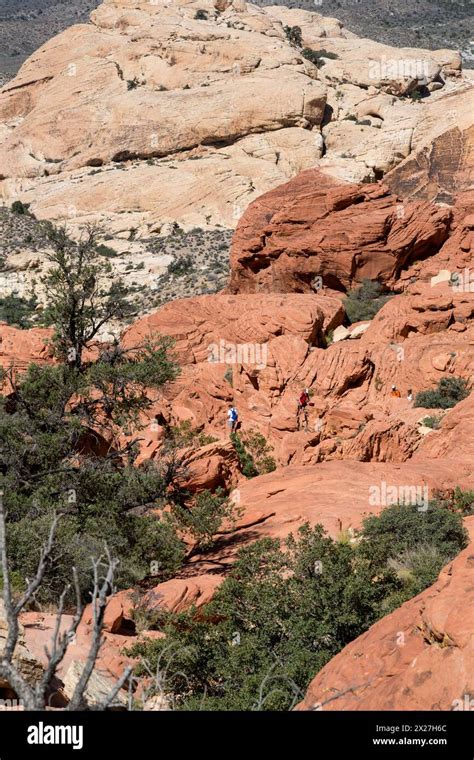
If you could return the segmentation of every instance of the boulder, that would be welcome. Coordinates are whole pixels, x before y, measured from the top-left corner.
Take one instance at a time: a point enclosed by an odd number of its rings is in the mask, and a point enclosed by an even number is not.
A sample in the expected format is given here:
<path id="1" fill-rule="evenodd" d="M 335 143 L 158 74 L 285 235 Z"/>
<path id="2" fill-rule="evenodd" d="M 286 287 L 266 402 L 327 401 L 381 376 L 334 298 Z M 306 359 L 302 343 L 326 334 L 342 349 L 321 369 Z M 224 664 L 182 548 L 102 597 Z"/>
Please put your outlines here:
<path id="1" fill-rule="evenodd" d="M 150 610 L 157 609 L 163 609 L 170 612 L 179 613 L 193 606 L 199 608 L 208 603 L 212 598 L 218 586 L 222 583 L 223 577 L 218 574 L 205 574 L 184 578 L 176 578 L 159 584 L 145 595 L 144 602 Z"/>
<path id="2" fill-rule="evenodd" d="M 115 681 L 99 672 L 97 670 L 93 670 L 84 694 L 85 702 L 88 709 L 98 708 L 108 697 L 115 686 Z M 63 693 L 69 701 L 73 697 L 74 691 L 83 671 L 84 663 L 80 661 L 74 660 L 70 665 L 64 678 Z M 123 690 L 120 690 L 111 702 L 107 709 L 127 709 L 128 703 L 127 696 Z"/>
<path id="3" fill-rule="evenodd" d="M 30 650 L 25 639 L 25 630 L 20 623 L 19 631 L 19 635 L 13 658 L 13 662 L 23 677 L 29 684 L 33 686 L 39 681 L 43 674 L 44 670 L 42 663 L 35 656 Z M 8 626 L 5 611 L 4 602 L 0 598 L 0 656 L 3 651 L 8 635 Z M 0 689 L 6 689 L 13 690 L 12 685 L 7 681 L 0 677 Z"/>

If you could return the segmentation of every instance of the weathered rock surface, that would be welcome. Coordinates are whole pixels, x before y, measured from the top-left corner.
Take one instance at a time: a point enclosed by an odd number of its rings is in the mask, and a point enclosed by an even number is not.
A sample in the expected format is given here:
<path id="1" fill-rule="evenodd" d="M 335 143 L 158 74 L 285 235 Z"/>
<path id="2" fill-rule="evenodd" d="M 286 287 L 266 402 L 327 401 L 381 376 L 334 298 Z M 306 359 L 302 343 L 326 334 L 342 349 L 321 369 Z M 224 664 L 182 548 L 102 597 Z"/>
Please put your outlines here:
<path id="1" fill-rule="evenodd" d="M 353 182 L 372 181 L 410 159 L 413 152 L 446 131 L 446 119 L 452 118 L 453 129 L 440 138 L 440 146 L 455 146 L 447 170 L 466 153 L 472 80 L 462 74 L 458 53 L 448 50 L 431 51 L 392 47 L 357 38 L 335 19 L 282 7 L 260 8 L 245 2 L 217 4 L 211 0 L 130 3 L 126 0 L 107 0 L 92 13 L 90 23 L 73 26 L 41 47 L 0 91 L 0 197 L 9 204 L 16 199 L 31 203 L 37 217 L 68 221 L 73 228 L 87 221 L 101 221 L 111 234 L 127 239 L 132 229 L 140 235 L 158 233 L 174 220 L 186 226 L 234 226 L 250 201 L 309 167 L 319 165 L 325 173 Z M 336 55 L 317 68 L 289 43 L 283 28 L 287 25 L 301 26 L 304 45 Z M 433 88 L 430 96 L 418 104 L 403 96 L 420 86 Z M 197 9 L 206 12 L 207 18 L 196 18 Z"/>
<path id="2" fill-rule="evenodd" d="M 456 92 L 447 93 L 428 108 L 413 130 L 410 155 L 401 162 L 388 174 L 385 180 L 392 190 L 404 198 L 420 199 L 453 204 L 456 196 L 472 187 L 472 175 L 474 168 L 474 95 L 471 83 L 467 82 Z"/>
<path id="3" fill-rule="evenodd" d="M 404 288 L 408 288 L 413 281 L 429 283 L 433 288 L 440 282 L 447 282 L 452 279 L 459 278 L 457 286 L 453 288 L 453 292 L 474 292 L 474 274 L 471 269 L 472 257 L 474 249 L 474 190 L 462 191 L 457 197 L 455 205 L 452 209 L 453 213 L 449 237 L 438 252 L 426 259 L 413 263 L 401 276 L 399 284 Z"/>
<path id="4" fill-rule="evenodd" d="M 310 133 L 323 119 L 326 91 L 307 64 L 287 42 L 281 24 L 265 11 L 246 4 L 230 4 L 219 13 L 211 1 L 131 4 L 119 0 L 102 4 L 91 16 L 91 23 L 74 26 L 46 44 L 24 64 L 17 78 L 4 88 L 0 101 L 2 144 L 0 149 L 4 197 L 32 191 L 35 196 L 34 209 L 38 216 L 52 218 L 107 218 L 117 231 L 145 222 L 158 230 L 165 222 L 178 220 L 188 225 L 205 224 L 206 217 L 232 227 L 249 199 L 317 160 L 322 155 L 322 141 Z M 196 9 L 206 10 L 209 19 L 195 19 Z M 119 217 L 126 210 L 126 222 Z"/>
<path id="5" fill-rule="evenodd" d="M 51 349 L 46 345 L 46 341 L 52 337 L 52 330 L 45 328 L 36 328 L 29 330 L 22 330 L 8 325 L 4 323 L 0 323 L 0 366 L 6 369 L 11 366 L 20 371 L 24 371 L 32 362 L 40 365 L 51 363 L 52 360 Z"/>
<path id="6" fill-rule="evenodd" d="M 216 589 L 223 579 L 223 575 L 215 574 L 202 574 L 183 579 L 182 578 L 174 579 L 162 583 L 146 594 L 144 598 L 144 603 L 150 610 L 157 609 L 163 609 L 171 612 L 178 613 L 193 606 L 197 608 L 201 607 L 210 601 Z"/>
<path id="7" fill-rule="evenodd" d="M 94 669 L 90 678 L 84 694 L 84 699 L 86 704 L 89 709 L 99 708 L 100 705 L 106 703 L 115 685 L 115 681 L 111 678 L 105 676 Z M 72 661 L 64 678 L 64 683 L 63 690 L 67 699 L 71 699 L 82 674 L 84 663 L 80 661 Z M 127 696 L 123 691 L 119 691 L 109 705 L 109 709 L 126 709 L 128 704 Z"/>
<path id="8" fill-rule="evenodd" d="M 402 495 L 405 488 L 419 489 L 420 494 L 428 493 L 428 499 L 437 493 L 448 493 L 457 484 L 466 489 L 472 487 L 474 479 L 468 459 L 463 461 L 455 459 L 432 460 L 419 458 L 416 462 L 393 463 L 361 462 L 347 460 L 342 462 L 323 462 L 314 467 L 300 466 L 289 466 L 240 484 L 238 490 L 238 502 L 243 509 L 243 514 L 236 525 L 238 544 L 266 536 L 284 539 L 290 532 L 294 532 L 305 522 L 312 524 L 321 523 L 332 537 L 338 537 L 342 531 L 359 528 L 365 514 L 380 512 L 388 503 L 384 499 L 384 483 L 388 486 L 395 486 Z M 231 548 L 234 537 L 231 535 L 228 540 L 222 539 L 222 550 L 217 552 L 220 560 L 224 561 Z M 380 487 L 380 502 L 376 503 L 373 487 Z M 350 497 L 346 488 L 350 483 Z"/>
<path id="9" fill-rule="evenodd" d="M 397 278 L 400 271 L 413 261 L 439 249 L 448 236 L 451 210 L 426 203 L 410 203 L 403 205 L 382 185 L 352 185 L 338 182 L 321 174 L 319 170 L 307 170 L 284 185 L 262 196 L 249 207 L 240 221 L 234 237 L 231 256 L 232 270 L 230 288 L 233 292 L 310 292 L 321 285 L 338 289 L 350 288 L 365 278 L 387 283 Z"/>
<path id="10" fill-rule="evenodd" d="M 368 631 L 347 646 L 322 669 L 310 684 L 304 699 L 297 709 L 304 710 L 409 710 L 445 711 L 469 709 L 469 699 L 474 690 L 474 659 L 472 625 L 472 615 L 467 613 L 473 601 L 474 545 L 472 541 L 465 550 L 442 570 L 438 580 L 433 586 L 372 626 Z M 473 533 L 474 516 L 465 520 Z"/>
<path id="11" fill-rule="evenodd" d="M 24 679 L 33 686 L 40 679 L 44 671 L 42 664 L 35 656 L 29 648 L 25 639 L 25 632 L 23 626 L 20 625 L 19 637 L 13 658 L 13 663 L 19 670 Z M 8 635 L 8 626 L 5 614 L 4 602 L 0 598 L 0 656 L 3 651 Z M 0 689 L 11 689 L 12 685 L 0 677 Z"/>
<path id="12" fill-rule="evenodd" d="M 206 362 L 213 365 L 243 363 L 266 366 L 265 344 L 281 337 L 298 337 L 310 345 L 317 345 L 323 334 L 343 322 L 343 309 L 338 298 L 324 298 L 313 293 L 303 297 L 298 295 L 260 294 L 237 295 L 219 294 L 214 296 L 202 296 L 168 303 L 161 309 L 135 322 L 124 335 L 124 345 L 132 346 L 155 334 L 166 334 L 175 340 L 174 352 L 181 366 Z"/>

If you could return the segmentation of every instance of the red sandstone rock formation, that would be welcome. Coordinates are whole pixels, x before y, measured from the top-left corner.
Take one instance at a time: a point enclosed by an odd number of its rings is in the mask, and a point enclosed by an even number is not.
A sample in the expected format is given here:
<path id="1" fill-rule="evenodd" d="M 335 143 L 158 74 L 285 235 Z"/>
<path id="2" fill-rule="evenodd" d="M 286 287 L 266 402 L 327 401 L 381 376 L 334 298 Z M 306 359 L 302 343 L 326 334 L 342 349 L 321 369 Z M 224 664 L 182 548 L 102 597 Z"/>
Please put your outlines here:
<path id="1" fill-rule="evenodd" d="M 263 195 L 249 206 L 239 223 L 234 237 L 231 255 L 232 271 L 230 285 L 231 293 L 277 292 L 311 292 L 322 284 L 328 288 L 347 289 L 367 278 L 387 283 L 398 277 L 399 272 L 414 261 L 437 251 L 448 236 L 451 210 L 426 203 L 409 203 L 404 205 L 382 184 L 358 185 L 339 182 L 311 168 L 287 183 Z"/>

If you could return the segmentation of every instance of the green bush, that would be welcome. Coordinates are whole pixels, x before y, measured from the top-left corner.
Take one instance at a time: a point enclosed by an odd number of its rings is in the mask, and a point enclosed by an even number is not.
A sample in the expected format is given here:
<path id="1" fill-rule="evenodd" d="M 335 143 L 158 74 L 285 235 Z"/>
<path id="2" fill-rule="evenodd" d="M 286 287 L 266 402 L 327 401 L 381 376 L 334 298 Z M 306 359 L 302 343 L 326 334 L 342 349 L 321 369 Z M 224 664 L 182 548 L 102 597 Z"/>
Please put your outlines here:
<path id="1" fill-rule="evenodd" d="M 21 215 L 29 215 L 30 203 L 26 204 L 18 200 L 12 203 L 11 207 L 11 211 L 16 214 Z"/>
<path id="2" fill-rule="evenodd" d="M 193 503 L 189 505 L 173 504 L 172 515 L 178 518 L 177 530 L 186 530 L 196 542 L 196 548 L 203 551 L 209 550 L 214 544 L 215 536 L 224 522 L 228 529 L 233 525 L 240 511 L 234 503 L 228 499 L 222 489 L 218 489 L 214 494 L 207 490 L 196 495 Z"/>
<path id="3" fill-rule="evenodd" d="M 383 295 L 383 288 L 381 284 L 376 281 L 364 279 L 361 285 L 348 293 L 344 300 L 344 305 L 347 316 L 351 324 L 361 321 L 371 320 L 377 313 L 390 299 L 390 295 Z"/>
<path id="4" fill-rule="evenodd" d="M 298 26 L 285 26 L 284 30 L 286 37 L 291 44 L 299 48 L 302 46 L 302 29 Z"/>
<path id="5" fill-rule="evenodd" d="M 385 567 L 389 559 L 394 559 L 408 550 L 414 550 L 417 546 L 429 544 L 439 549 L 443 555 L 454 556 L 467 545 L 467 533 L 459 516 L 431 502 L 425 512 L 413 504 L 392 505 L 384 509 L 379 516 L 369 516 L 363 521 L 362 538 L 358 546 L 360 555 L 367 558 L 375 572 Z"/>
<path id="6" fill-rule="evenodd" d="M 469 515 L 474 513 L 474 491 L 463 491 L 460 487 L 456 487 L 452 499 L 447 501 L 446 505 L 450 508 L 454 509 L 454 511 L 463 515 Z"/>
<path id="7" fill-rule="evenodd" d="M 179 449 L 191 446 L 198 448 L 216 442 L 218 439 L 212 436 L 208 435 L 196 428 L 193 428 L 190 420 L 185 420 L 175 426 L 171 426 L 167 432 L 167 444 Z"/>
<path id="8" fill-rule="evenodd" d="M 118 254 L 116 250 L 109 246 L 103 245 L 105 244 L 101 244 L 97 246 L 97 251 L 99 254 L 108 258 L 113 258 L 118 256 Z"/>
<path id="9" fill-rule="evenodd" d="M 5 322 L 10 325 L 23 329 L 26 329 L 32 326 L 34 322 L 33 318 L 38 304 L 36 298 L 25 299 L 14 293 L 4 297 L 0 297 L 0 322 Z"/>
<path id="10" fill-rule="evenodd" d="M 461 378 L 451 377 L 444 377 L 440 380 L 436 389 L 421 391 L 415 396 L 414 407 L 445 409 L 453 407 L 468 396 L 467 381 Z"/>
<path id="11" fill-rule="evenodd" d="M 198 9 L 193 17 L 197 20 L 207 20 L 208 18 L 208 14 L 205 10 L 201 9 Z"/>
<path id="12" fill-rule="evenodd" d="M 271 454 L 273 450 L 271 446 L 267 444 L 265 437 L 257 431 L 249 430 L 240 434 L 232 433 L 230 437 L 240 462 L 240 466 L 243 474 L 248 478 L 251 478 L 276 470 L 276 463 Z"/>
<path id="13" fill-rule="evenodd" d="M 423 417 L 422 424 L 425 426 L 435 430 L 439 429 L 442 418 L 443 417 L 439 416 L 433 415 L 435 416 L 428 416 L 424 418 Z"/>
<path id="14" fill-rule="evenodd" d="M 166 671 L 169 677 L 164 689 L 175 699 L 178 710 L 289 710 L 302 698 L 309 682 L 321 668 L 345 646 L 362 633 L 389 609 L 431 584 L 441 566 L 467 544 L 460 517 L 438 507 L 426 514 L 399 507 L 391 507 L 379 516 L 366 521 L 361 545 L 335 541 L 328 537 L 322 527 L 306 525 L 288 539 L 284 552 L 278 541 L 266 538 L 240 550 L 236 562 L 210 604 L 197 615 L 194 609 L 177 616 L 168 614 L 165 626 L 166 639 L 140 644 L 131 652 L 144 660 L 153 671 L 171 650 L 173 663 Z M 147 671 L 144 663 L 138 667 L 138 673 Z M 389 544 L 393 529 L 394 543 Z"/>

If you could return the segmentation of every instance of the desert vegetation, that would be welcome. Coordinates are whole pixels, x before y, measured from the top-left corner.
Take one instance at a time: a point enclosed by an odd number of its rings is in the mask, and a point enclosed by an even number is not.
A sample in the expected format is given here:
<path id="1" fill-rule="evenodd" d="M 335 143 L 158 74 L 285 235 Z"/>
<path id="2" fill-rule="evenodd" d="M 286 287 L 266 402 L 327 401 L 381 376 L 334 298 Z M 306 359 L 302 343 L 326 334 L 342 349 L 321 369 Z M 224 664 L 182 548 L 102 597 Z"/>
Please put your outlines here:
<path id="1" fill-rule="evenodd" d="M 288 539 L 284 548 L 277 540 L 263 539 L 241 550 L 235 565 L 202 616 L 192 609 L 180 615 L 168 615 L 159 625 L 167 634 L 166 639 L 135 646 L 133 654 L 140 656 L 150 671 L 172 654 L 173 667 L 168 669 L 167 693 L 174 707 L 183 710 L 288 710 L 301 700 L 310 678 L 344 647 L 378 619 L 434 582 L 442 566 L 466 546 L 466 533 L 460 516 L 434 504 L 422 515 L 415 506 L 399 504 L 386 508 L 380 515 L 367 518 L 359 535 L 352 541 L 330 539 L 320 525 L 313 527 L 306 525 Z M 138 673 L 145 671 L 143 664 L 138 667 Z"/>

